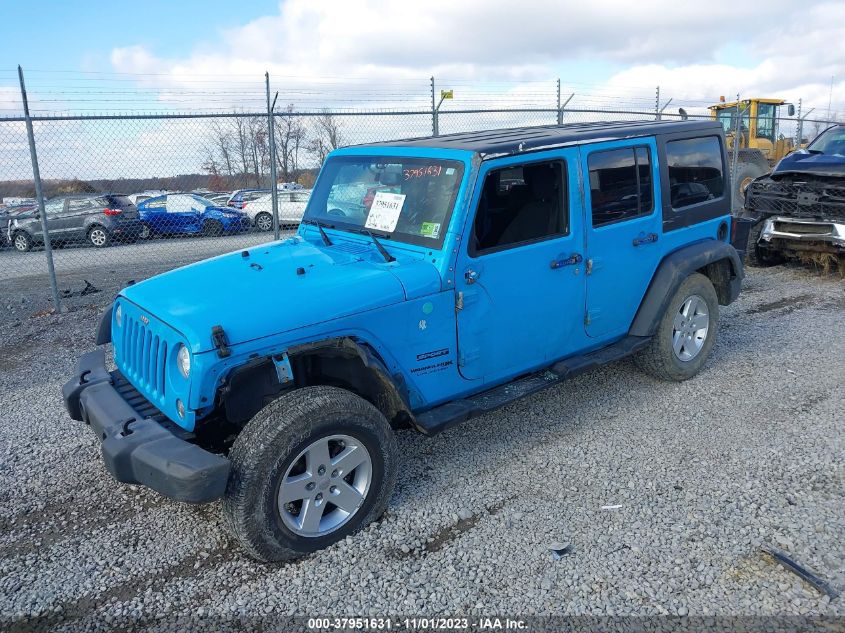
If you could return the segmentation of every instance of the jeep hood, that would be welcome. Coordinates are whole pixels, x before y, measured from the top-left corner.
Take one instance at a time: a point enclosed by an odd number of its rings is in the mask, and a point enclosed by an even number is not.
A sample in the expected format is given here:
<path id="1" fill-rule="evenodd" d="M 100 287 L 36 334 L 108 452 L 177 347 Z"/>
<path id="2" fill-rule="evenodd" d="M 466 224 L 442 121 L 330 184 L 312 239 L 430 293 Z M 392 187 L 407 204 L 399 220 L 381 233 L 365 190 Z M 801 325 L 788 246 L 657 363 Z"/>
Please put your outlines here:
<path id="1" fill-rule="evenodd" d="M 317 246 L 298 237 L 283 241 L 260 245 L 200 262 L 162 274 L 124 289 L 121 295 L 181 333 L 194 353 L 212 350 L 211 328 L 217 324 L 223 327 L 229 344 L 233 345 L 364 312 L 439 291 L 442 284 L 437 269 L 415 252 L 392 250 L 397 261 L 387 264 L 369 243 L 337 240 L 331 247 Z"/>
<path id="2" fill-rule="evenodd" d="M 840 155 L 821 154 L 804 150 L 799 150 L 784 157 L 776 166 L 773 171 L 773 175 L 789 173 L 807 173 L 819 175 L 845 176 L 845 157 Z"/>

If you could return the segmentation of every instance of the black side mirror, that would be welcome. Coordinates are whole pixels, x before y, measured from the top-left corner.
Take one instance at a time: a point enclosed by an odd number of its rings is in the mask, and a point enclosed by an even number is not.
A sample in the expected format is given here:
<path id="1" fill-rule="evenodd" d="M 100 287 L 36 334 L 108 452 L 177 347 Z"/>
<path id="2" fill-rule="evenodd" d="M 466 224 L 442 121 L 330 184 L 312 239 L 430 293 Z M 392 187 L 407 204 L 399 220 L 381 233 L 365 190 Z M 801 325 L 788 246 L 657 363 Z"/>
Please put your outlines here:
<path id="1" fill-rule="evenodd" d="M 795 108 L 794 104 L 789 103 L 787 108 L 788 116 L 790 116 L 790 117 L 795 115 Z"/>

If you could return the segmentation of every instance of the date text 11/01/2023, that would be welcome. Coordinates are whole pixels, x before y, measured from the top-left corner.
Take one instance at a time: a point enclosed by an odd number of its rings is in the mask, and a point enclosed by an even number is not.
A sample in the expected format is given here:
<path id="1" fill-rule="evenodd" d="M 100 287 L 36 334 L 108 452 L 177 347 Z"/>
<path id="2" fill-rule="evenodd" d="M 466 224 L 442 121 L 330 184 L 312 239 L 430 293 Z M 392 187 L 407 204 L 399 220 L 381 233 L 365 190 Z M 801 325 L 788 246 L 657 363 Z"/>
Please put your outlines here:
<path id="1" fill-rule="evenodd" d="M 316 631 L 349 630 L 508 630 L 527 630 L 528 626 L 524 620 L 516 618 L 486 617 L 475 618 L 455 617 L 409 617 L 405 618 L 353 617 L 337 617 L 335 618 L 309 618 L 306 623 L 308 629 Z"/>

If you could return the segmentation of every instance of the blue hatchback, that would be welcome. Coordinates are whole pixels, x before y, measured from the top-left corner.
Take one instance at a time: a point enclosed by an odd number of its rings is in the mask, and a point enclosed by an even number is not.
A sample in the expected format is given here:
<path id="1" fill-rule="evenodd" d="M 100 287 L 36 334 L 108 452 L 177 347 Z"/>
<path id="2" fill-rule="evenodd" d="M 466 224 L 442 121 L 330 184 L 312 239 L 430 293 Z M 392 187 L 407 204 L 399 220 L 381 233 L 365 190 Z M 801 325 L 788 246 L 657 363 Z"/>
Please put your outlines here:
<path id="1" fill-rule="evenodd" d="M 249 227 L 249 222 L 241 211 L 228 207 L 215 205 L 212 201 L 197 194 L 183 193 L 175 193 L 151 198 L 138 205 L 141 220 L 145 223 L 145 229 L 141 237 L 151 237 L 155 234 L 173 235 L 198 234 L 212 236 L 241 231 Z"/>

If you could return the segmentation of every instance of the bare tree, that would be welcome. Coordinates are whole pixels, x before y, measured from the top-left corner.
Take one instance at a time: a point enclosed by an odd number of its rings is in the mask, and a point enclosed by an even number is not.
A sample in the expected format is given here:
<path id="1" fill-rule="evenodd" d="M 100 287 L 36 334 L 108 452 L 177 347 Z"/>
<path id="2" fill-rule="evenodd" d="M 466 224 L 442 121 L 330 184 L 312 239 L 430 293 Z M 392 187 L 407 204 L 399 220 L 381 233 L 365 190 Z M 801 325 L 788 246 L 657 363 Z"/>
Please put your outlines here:
<path id="1" fill-rule="evenodd" d="M 218 169 L 225 169 L 225 173 L 230 176 L 234 175 L 232 147 L 232 132 L 223 125 L 219 119 L 214 119 L 211 124 L 211 130 L 209 138 L 209 147 L 205 149 L 207 154 L 215 159 L 215 163 L 219 166 Z"/>
<path id="2" fill-rule="evenodd" d="M 342 125 L 334 115 L 327 110 L 325 110 L 313 120 L 311 131 L 312 135 L 308 145 L 308 149 L 317 162 L 319 167 L 323 164 L 329 152 L 341 146 L 344 142 L 344 138 L 342 132 Z"/>
<path id="3" fill-rule="evenodd" d="M 277 167 L 283 181 L 292 181 L 298 169 L 299 161 L 299 152 L 306 139 L 306 131 L 301 118 L 293 115 L 294 108 L 293 104 L 289 104 L 282 113 L 274 117 L 274 125 L 276 133 L 276 151 Z"/>
<path id="4" fill-rule="evenodd" d="M 256 186 L 260 186 L 269 153 L 266 125 L 263 117 L 250 117 L 246 120 L 249 133 L 249 151 L 251 162 L 252 172 L 254 176 Z"/>

